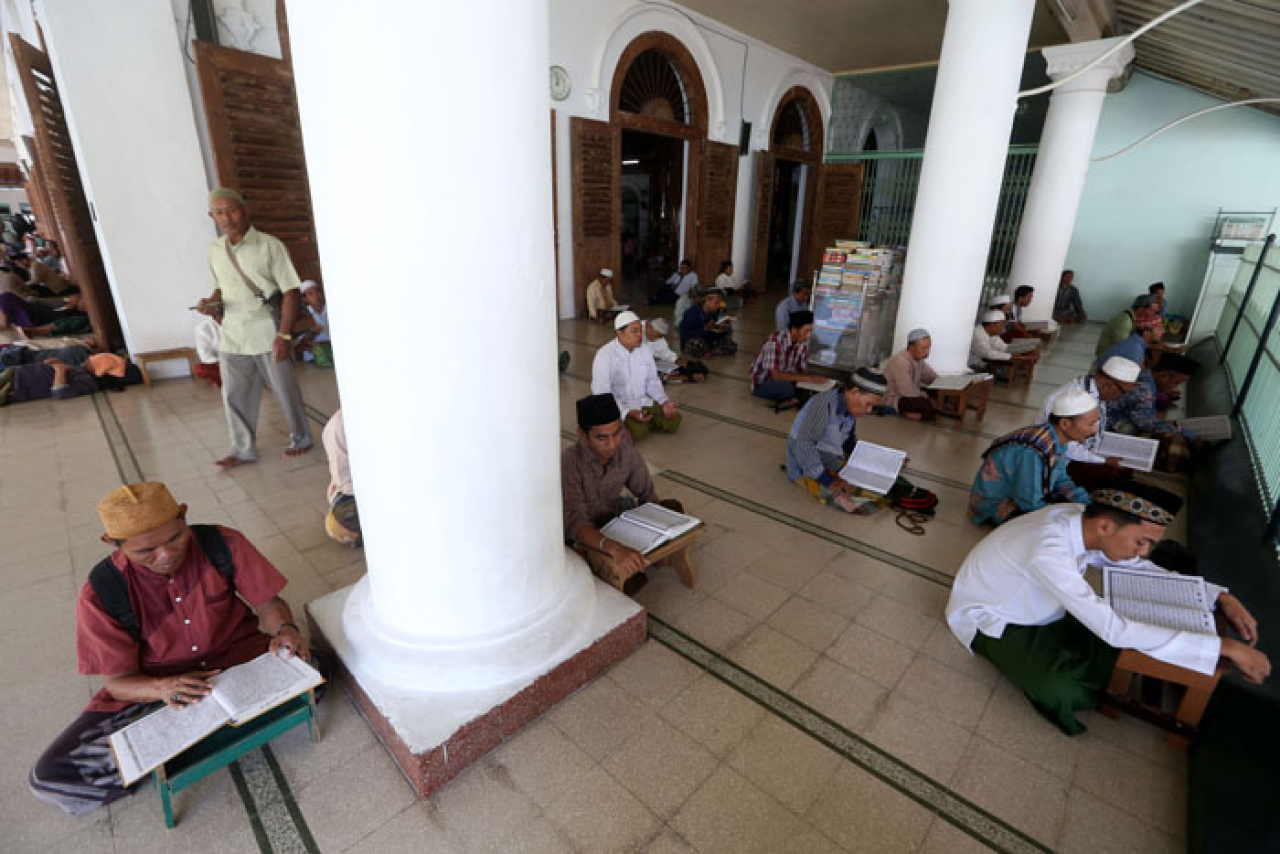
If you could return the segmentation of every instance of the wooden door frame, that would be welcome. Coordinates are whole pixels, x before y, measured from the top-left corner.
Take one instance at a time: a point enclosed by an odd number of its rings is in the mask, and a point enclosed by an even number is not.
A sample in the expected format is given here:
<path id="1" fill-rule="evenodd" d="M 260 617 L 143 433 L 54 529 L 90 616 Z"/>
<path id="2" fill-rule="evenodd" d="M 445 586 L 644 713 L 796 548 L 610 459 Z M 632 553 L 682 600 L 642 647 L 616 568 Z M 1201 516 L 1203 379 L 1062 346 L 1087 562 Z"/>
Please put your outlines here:
<path id="1" fill-rule="evenodd" d="M 818 183 L 818 174 L 822 165 L 825 142 L 824 122 L 815 95 L 808 87 L 797 84 L 782 94 L 775 108 L 769 130 L 767 153 L 772 156 L 775 176 L 779 159 L 808 167 L 805 178 L 803 210 L 798 212 L 802 219 L 799 242 L 800 267 L 798 274 L 800 278 L 808 278 L 810 271 L 803 269 L 812 253 L 813 220 Z M 776 143 L 776 135 L 785 112 L 794 103 L 804 113 L 810 144 L 806 149 Z M 763 214 L 767 223 L 772 221 L 772 206 L 778 202 L 778 193 L 770 193 L 770 210 Z M 766 248 L 772 232 L 767 227 L 761 235 L 757 229 L 756 240 L 763 241 Z M 766 286 L 766 270 L 757 271 L 753 268 L 751 275 L 759 278 L 762 287 Z M 753 247 L 752 258 L 759 258 L 758 247 Z M 795 258 L 796 247 L 793 242 L 792 253 Z"/>

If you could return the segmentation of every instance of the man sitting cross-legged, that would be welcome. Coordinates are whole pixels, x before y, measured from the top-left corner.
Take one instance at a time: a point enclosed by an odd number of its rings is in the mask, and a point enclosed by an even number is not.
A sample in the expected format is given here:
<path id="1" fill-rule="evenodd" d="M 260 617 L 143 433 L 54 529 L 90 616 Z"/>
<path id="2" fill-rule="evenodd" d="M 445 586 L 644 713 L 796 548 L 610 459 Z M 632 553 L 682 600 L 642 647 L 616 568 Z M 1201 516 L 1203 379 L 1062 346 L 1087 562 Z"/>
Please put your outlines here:
<path id="1" fill-rule="evenodd" d="M 969 520 L 976 525 L 987 523 L 997 525 L 1050 504 L 1066 501 L 1088 502 L 1088 493 L 1073 482 L 1067 472 L 1067 445 L 1072 442 L 1082 442 L 1095 434 L 1100 416 L 1098 403 L 1088 392 L 1072 391 L 1059 396 L 1055 402 L 1048 422 L 1018 429 L 996 440 L 983 454 L 983 460 L 972 485 L 969 500 Z"/>
<path id="2" fill-rule="evenodd" d="M 679 325 L 682 353 L 694 359 L 717 355 L 731 355 L 736 352 L 737 346 L 732 337 L 732 327 L 723 313 L 724 292 L 713 289 L 706 293 L 700 302 L 695 302 L 684 314 Z"/>
<path id="3" fill-rule="evenodd" d="M 637 505 L 659 501 L 651 476 L 643 459 L 624 434 L 621 413 L 612 395 L 594 394 L 577 401 L 578 442 L 562 452 L 561 465 L 565 540 L 582 551 L 594 573 L 606 582 L 628 594 L 634 593 L 648 581 L 645 571 L 649 561 L 637 551 L 605 537 L 600 530 L 613 518 Z M 674 511 L 684 512 L 679 502 L 669 500 L 660 502 Z M 622 496 L 624 487 L 631 497 Z"/>
<path id="4" fill-rule="evenodd" d="M 1162 661 L 1209 675 L 1214 673 L 1220 657 L 1230 660 L 1250 683 L 1260 683 L 1270 674 L 1269 658 L 1254 648 L 1258 635 L 1256 621 L 1238 600 L 1217 585 L 1208 585 L 1211 598 L 1241 640 L 1157 627 L 1120 617 L 1089 585 L 1082 574 L 1089 565 L 1109 564 L 1158 571 L 1162 568 L 1142 559 L 1161 538 L 1183 502 L 1176 495 L 1135 482 L 1122 489 L 1096 490 L 1086 508 L 1076 504 L 1046 507 L 1009 522 L 976 544 L 960 568 L 945 612 L 949 627 L 963 646 L 989 659 L 1026 695 L 1038 712 L 1070 736 L 1085 731 L 1075 713 L 1096 707 L 1122 649 L 1134 649 Z"/>
<path id="5" fill-rule="evenodd" d="M 708 370 L 704 363 L 681 356 L 671 349 L 666 339 L 670 327 L 664 319 L 660 318 L 643 323 L 643 346 L 652 353 L 660 378 L 667 382 L 702 382 L 707 378 Z"/>
<path id="6" fill-rule="evenodd" d="M 1040 423 L 1049 423 L 1054 405 L 1063 395 L 1074 392 L 1084 392 L 1092 396 L 1099 408 L 1099 422 L 1096 432 L 1083 440 L 1069 442 L 1066 453 L 1069 459 L 1067 472 L 1073 481 L 1088 491 L 1104 486 L 1116 485 L 1116 481 L 1130 479 L 1130 470 L 1121 467 L 1119 458 L 1105 458 L 1094 452 L 1102 432 L 1107 429 L 1109 404 L 1119 399 L 1129 391 L 1138 380 L 1140 367 L 1122 356 L 1109 358 L 1091 373 L 1080 376 L 1058 388 L 1047 397 L 1038 418 Z"/>
<path id="7" fill-rule="evenodd" d="M 787 331 L 772 333 L 766 338 L 749 371 L 750 390 L 753 395 L 773 401 L 778 411 L 797 405 L 804 391 L 797 388 L 797 382 L 822 382 L 824 378 L 808 373 L 808 342 L 813 330 L 814 314 L 807 310 L 791 312 Z"/>
<path id="8" fill-rule="evenodd" d="M 163 483 L 141 483 L 119 487 L 101 500 L 97 508 L 105 531 L 102 540 L 115 549 L 81 588 L 76 604 L 76 643 L 80 674 L 101 674 L 104 684 L 79 717 L 55 739 L 30 772 L 29 785 L 36 797 L 76 815 L 115 801 L 127 794 L 107 744 L 108 735 L 164 703 L 176 710 L 198 702 L 210 694 L 210 678 L 223 669 L 252 660 L 266 651 L 308 659 L 310 655 L 286 602 L 279 595 L 287 580 L 237 531 L 217 526 L 187 526 L 185 505 L 179 505 Z"/>
<path id="9" fill-rule="evenodd" d="M 937 374 L 926 360 L 931 351 L 931 337 L 927 329 L 918 328 L 908 332 L 906 348 L 893 356 L 883 365 L 887 386 L 884 405 L 911 420 L 932 420 L 935 416 L 933 404 L 923 387 L 937 379 Z"/>
<path id="10" fill-rule="evenodd" d="M 883 400 L 885 381 L 883 375 L 866 367 L 857 369 L 847 380 L 811 398 L 796 417 L 787 439 L 786 468 L 788 478 L 824 504 L 829 500 L 846 512 L 856 513 L 865 506 L 854 498 L 854 487 L 838 475 L 856 444 L 856 418 L 868 413 Z"/>
<path id="11" fill-rule="evenodd" d="M 600 348 L 593 361 L 591 389 L 594 394 L 612 394 L 625 418 L 625 427 L 636 442 L 647 436 L 651 429 L 666 433 L 674 433 L 683 419 L 673 402 L 669 400 L 660 380 L 652 351 L 642 345 L 642 321 L 632 312 L 626 311 L 619 314 L 615 320 L 616 339 Z"/>

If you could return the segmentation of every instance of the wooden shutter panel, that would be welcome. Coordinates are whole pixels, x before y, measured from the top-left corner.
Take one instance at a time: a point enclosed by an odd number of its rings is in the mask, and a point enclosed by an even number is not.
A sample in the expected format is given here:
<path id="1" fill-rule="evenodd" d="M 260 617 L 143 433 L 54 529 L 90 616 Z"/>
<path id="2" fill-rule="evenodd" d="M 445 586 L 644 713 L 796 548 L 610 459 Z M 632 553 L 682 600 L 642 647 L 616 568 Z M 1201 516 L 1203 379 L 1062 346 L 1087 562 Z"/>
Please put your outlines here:
<path id="1" fill-rule="evenodd" d="M 297 271 L 302 279 L 320 279 L 320 267 L 302 137 L 291 67 L 284 61 L 196 40 L 196 63 L 219 185 L 238 190 L 245 197 L 249 218 L 256 228 L 285 242 Z"/>
<path id="2" fill-rule="evenodd" d="M 731 259 L 735 211 L 739 150 L 738 146 L 715 142 L 703 141 L 699 183 L 698 222 L 695 265 L 701 281 L 712 284 L 718 274 L 720 262 Z"/>
<path id="3" fill-rule="evenodd" d="M 97 341 L 112 349 L 122 346 L 122 336 L 85 193 L 52 68 L 46 55 L 11 32 L 10 44 L 35 130 L 33 154 L 49 211 L 73 280 L 79 289 Z M 49 228 L 47 221 L 40 227 Z"/>
<path id="4" fill-rule="evenodd" d="M 620 251 L 621 142 L 619 129 L 611 124 L 572 116 L 570 123 L 572 162 L 575 311 L 579 315 L 585 310 L 585 289 L 603 267 L 619 271 Z"/>
<path id="5" fill-rule="evenodd" d="M 763 151 L 757 153 L 756 176 L 756 215 L 753 233 L 753 259 L 750 274 L 757 290 L 767 286 L 766 280 L 772 212 L 775 171 L 775 158 L 771 153 Z"/>
<path id="6" fill-rule="evenodd" d="M 817 269 L 821 266 L 821 256 L 826 247 L 832 246 L 837 239 L 855 239 L 857 231 L 863 179 L 863 164 L 825 164 L 817 166 L 818 176 L 811 237 L 805 256 L 807 263 L 805 271 Z"/>

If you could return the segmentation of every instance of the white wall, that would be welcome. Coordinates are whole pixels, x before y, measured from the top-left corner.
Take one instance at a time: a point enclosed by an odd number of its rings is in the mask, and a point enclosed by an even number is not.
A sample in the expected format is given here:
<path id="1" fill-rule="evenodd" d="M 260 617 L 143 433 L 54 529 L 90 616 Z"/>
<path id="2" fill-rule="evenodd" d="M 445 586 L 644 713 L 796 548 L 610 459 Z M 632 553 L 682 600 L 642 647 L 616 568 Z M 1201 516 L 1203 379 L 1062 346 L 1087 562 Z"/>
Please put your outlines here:
<path id="1" fill-rule="evenodd" d="M 572 90 L 564 102 L 551 102 L 556 114 L 557 223 L 559 234 L 559 309 L 562 317 L 572 316 L 574 309 L 572 222 L 573 208 L 569 118 L 575 116 L 607 121 L 609 117 L 609 93 L 619 57 L 633 38 L 650 31 L 664 31 L 679 40 L 696 60 L 707 93 L 710 140 L 737 145 L 742 121 L 752 122 L 751 156 L 740 158 L 732 256 L 739 276 L 750 276 L 751 233 L 755 212 L 755 151 L 768 149 L 768 131 L 779 99 L 791 86 L 804 85 L 812 91 L 822 112 L 824 128 L 830 125 L 831 74 L 712 20 L 673 4 L 627 0 L 551 0 L 550 62 L 569 71 Z"/>
<path id="2" fill-rule="evenodd" d="M 1102 321 L 1124 308 L 1153 281 L 1165 281 L 1172 311 L 1191 316 L 1208 261 L 1208 245 L 1218 210 L 1268 210 L 1280 206 L 1280 118 L 1248 108 L 1233 108 L 1204 116 L 1173 129 L 1120 158 L 1091 164 L 1065 266 L 1074 269 L 1087 313 Z M 1137 71 L 1123 92 L 1107 95 L 1093 150 L 1094 157 L 1118 150 L 1169 121 L 1222 101 L 1182 86 Z"/>
<path id="3" fill-rule="evenodd" d="M 216 232 L 207 215 L 205 174 L 179 48 L 174 38 L 172 9 L 168 0 L 131 0 L 126 4 L 86 4 L 73 0 L 37 0 L 37 12 L 45 33 L 86 192 L 96 212 L 95 229 L 127 343 L 133 353 L 190 345 L 195 316 L 186 309 L 211 288 L 207 267 L 207 249 Z"/>

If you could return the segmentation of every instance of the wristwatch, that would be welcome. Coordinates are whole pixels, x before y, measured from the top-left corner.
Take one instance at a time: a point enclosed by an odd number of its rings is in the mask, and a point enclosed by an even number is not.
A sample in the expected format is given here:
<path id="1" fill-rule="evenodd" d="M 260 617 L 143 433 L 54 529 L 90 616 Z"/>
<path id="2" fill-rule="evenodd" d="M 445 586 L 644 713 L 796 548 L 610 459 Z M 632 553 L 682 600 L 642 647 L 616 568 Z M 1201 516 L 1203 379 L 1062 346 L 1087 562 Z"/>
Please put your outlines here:
<path id="1" fill-rule="evenodd" d="M 278 332 L 276 337 L 287 341 L 291 341 L 293 337 L 291 334 L 286 333 L 282 332 Z"/>

